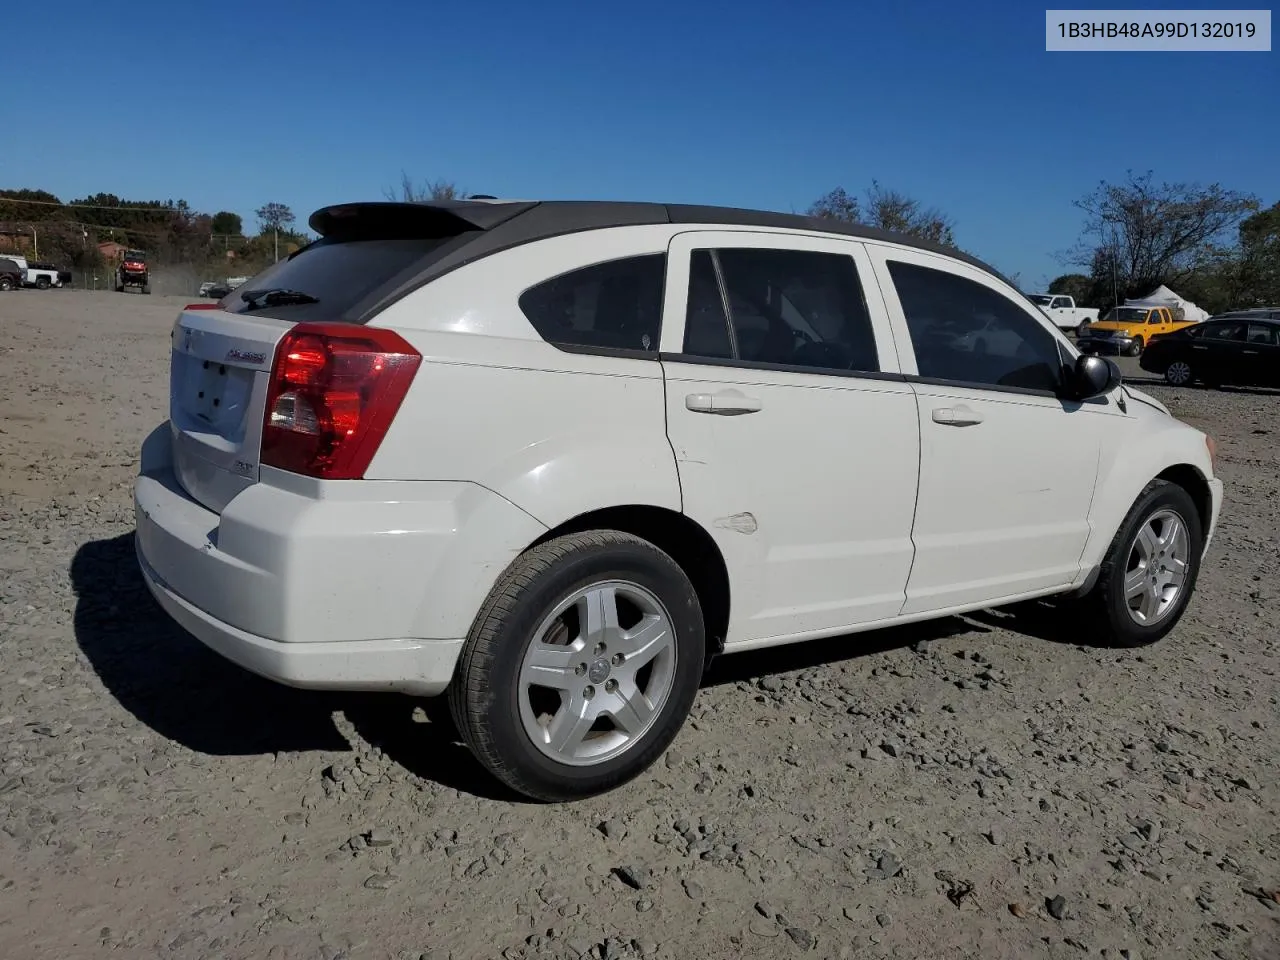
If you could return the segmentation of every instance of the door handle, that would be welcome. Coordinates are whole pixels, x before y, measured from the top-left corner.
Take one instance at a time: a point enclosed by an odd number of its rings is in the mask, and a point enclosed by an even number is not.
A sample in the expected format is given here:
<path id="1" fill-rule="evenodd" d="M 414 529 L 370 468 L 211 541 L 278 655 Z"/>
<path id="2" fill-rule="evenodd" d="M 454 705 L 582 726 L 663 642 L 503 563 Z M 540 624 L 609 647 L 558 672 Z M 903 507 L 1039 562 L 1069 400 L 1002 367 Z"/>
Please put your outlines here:
<path id="1" fill-rule="evenodd" d="M 1255 350 L 1244 350 L 1241 352 L 1245 355 L 1258 355 L 1259 351 Z"/>
<path id="2" fill-rule="evenodd" d="M 1193 346 L 1192 349 L 1199 351 L 1204 351 L 1209 348 L 1205 346 Z"/>
<path id="3" fill-rule="evenodd" d="M 700 393 L 687 395 L 685 399 L 686 408 L 692 412 L 722 415 L 737 415 L 757 412 L 762 409 L 762 402 L 758 399 L 746 396 L 735 390 L 730 390 L 714 394 Z"/>
<path id="4" fill-rule="evenodd" d="M 982 423 L 984 419 L 980 413 L 971 409 L 963 404 L 953 408 L 935 408 L 932 412 L 932 418 L 935 423 L 952 426 L 969 426 Z"/>

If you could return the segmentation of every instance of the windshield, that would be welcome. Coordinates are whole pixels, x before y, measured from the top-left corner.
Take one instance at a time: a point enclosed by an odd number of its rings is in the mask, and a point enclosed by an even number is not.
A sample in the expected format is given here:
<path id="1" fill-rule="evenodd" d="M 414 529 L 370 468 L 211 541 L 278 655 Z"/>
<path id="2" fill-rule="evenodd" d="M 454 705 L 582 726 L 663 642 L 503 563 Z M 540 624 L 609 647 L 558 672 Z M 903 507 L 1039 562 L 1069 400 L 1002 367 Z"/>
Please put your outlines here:
<path id="1" fill-rule="evenodd" d="M 1047 305 L 1051 302 L 1052 297 L 1044 295 L 1028 295 L 1031 302 L 1037 305 L 1043 306 Z"/>
<path id="2" fill-rule="evenodd" d="M 132 261 L 141 261 L 145 259 L 145 255 L 142 251 L 130 250 L 125 253 L 124 259 Z"/>
<path id="3" fill-rule="evenodd" d="M 1107 313 L 1103 319 L 1107 321 L 1129 322 L 1138 321 L 1144 321 L 1148 311 L 1144 308 L 1123 307 L 1119 308 L 1114 308 Z"/>

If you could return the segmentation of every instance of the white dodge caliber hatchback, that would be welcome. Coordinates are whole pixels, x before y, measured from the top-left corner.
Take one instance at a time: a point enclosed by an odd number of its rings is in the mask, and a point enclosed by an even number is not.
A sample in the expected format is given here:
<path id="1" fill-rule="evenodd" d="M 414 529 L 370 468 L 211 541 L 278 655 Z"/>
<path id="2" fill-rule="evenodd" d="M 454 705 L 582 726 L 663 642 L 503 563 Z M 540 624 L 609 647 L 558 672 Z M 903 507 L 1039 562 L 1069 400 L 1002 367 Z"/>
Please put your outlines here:
<path id="1" fill-rule="evenodd" d="M 1223 500 L 1211 439 L 1124 384 L 1109 360 L 1080 355 L 1042 312 L 990 268 L 952 249 L 829 221 L 732 209 L 653 204 L 477 201 L 423 204 L 360 203 L 322 208 L 309 221 L 321 238 L 217 302 L 185 308 L 173 328 L 170 417 L 145 440 L 135 490 L 138 563 L 154 596 L 175 620 L 211 648 L 249 670 L 291 686 L 448 696 L 460 733 L 489 771 L 526 796 L 561 801 L 608 790 L 645 770 L 677 735 L 712 656 L 808 639 L 861 631 L 1051 595 L 1066 594 L 1094 639 L 1138 646 L 1165 636 L 1186 609 Z"/>

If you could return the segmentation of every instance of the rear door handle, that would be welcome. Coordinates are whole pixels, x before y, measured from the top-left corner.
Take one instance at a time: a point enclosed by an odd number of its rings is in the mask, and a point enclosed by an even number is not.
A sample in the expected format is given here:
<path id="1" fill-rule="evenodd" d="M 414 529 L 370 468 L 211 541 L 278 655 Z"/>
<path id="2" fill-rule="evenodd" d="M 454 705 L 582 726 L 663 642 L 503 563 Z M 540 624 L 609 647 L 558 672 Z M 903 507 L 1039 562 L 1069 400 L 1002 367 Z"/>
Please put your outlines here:
<path id="1" fill-rule="evenodd" d="M 1241 352 L 1245 355 L 1258 355 L 1260 351 L 1254 350 L 1244 350 Z"/>
<path id="2" fill-rule="evenodd" d="M 1192 348 L 1193 350 L 1202 351 L 1208 350 L 1209 348 L 1205 346 L 1193 346 Z"/>
<path id="3" fill-rule="evenodd" d="M 932 412 L 932 418 L 935 423 L 952 426 L 969 426 L 982 423 L 984 419 L 980 413 L 964 405 L 959 405 L 953 408 L 935 408 Z"/>
<path id="4" fill-rule="evenodd" d="M 735 390 L 730 390 L 713 394 L 701 393 L 687 395 L 685 400 L 686 408 L 692 412 L 722 415 L 737 415 L 757 412 L 762 409 L 762 402 L 758 399 L 746 396 Z"/>

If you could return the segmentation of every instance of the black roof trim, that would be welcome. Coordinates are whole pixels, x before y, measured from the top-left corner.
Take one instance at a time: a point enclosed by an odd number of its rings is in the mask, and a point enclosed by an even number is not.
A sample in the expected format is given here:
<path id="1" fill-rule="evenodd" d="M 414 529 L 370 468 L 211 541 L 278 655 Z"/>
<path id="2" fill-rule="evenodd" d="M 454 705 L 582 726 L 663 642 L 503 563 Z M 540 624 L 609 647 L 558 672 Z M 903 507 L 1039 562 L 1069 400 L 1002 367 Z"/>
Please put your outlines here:
<path id="1" fill-rule="evenodd" d="M 489 230 L 537 205 L 533 202 L 438 201 L 427 203 L 386 202 L 359 202 L 331 205 L 315 211 L 308 220 L 308 226 L 322 237 L 347 238 L 358 235 L 374 235 L 385 237 L 390 233 L 435 236 L 450 236 L 474 230 Z"/>
<path id="2" fill-rule="evenodd" d="M 355 312 L 362 322 L 416 288 L 452 270 L 501 251 L 545 239 L 594 229 L 661 224 L 798 230 L 886 242 L 955 259 L 975 267 L 1017 289 L 1017 285 L 988 264 L 956 248 L 907 235 L 830 219 L 741 208 L 641 202 L 576 200 L 455 200 L 422 202 L 369 202 L 332 205 L 316 211 L 307 222 L 324 239 L 341 240 L 391 237 L 438 238 L 446 240 L 415 274 L 374 292 Z"/>
<path id="3" fill-rule="evenodd" d="M 825 233 L 892 243 L 959 259 L 1010 282 L 990 265 L 954 247 L 913 236 L 831 219 L 743 208 L 642 202 L 569 200 L 518 201 L 456 200 L 413 203 L 391 201 L 332 205 L 315 212 L 308 221 L 312 229 L 323 236 L 342 231 L 342 222 L 348 218 L 414 223 L 420 228 L 435 226 L 450 235 L 470 230 L 488 231 L 504 225 L 502 247 L 582 230 L 645 224 L 699 224 L 786 229 Z"/>

